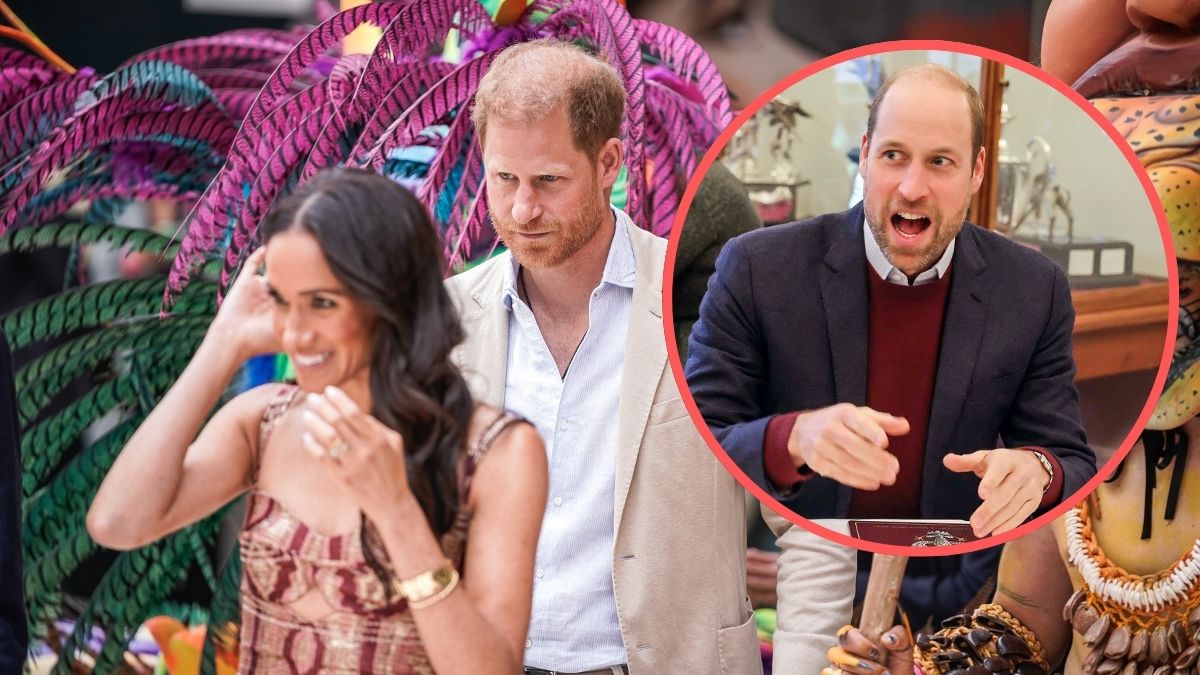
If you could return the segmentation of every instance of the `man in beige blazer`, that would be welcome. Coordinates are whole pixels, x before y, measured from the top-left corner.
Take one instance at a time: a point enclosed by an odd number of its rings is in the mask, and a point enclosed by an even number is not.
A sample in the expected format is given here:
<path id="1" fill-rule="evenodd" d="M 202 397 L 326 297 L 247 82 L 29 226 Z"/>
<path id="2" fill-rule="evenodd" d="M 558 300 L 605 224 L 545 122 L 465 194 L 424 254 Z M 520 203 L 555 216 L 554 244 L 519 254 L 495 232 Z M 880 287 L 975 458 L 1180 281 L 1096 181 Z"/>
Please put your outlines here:
<path id="1" fill-rule="evenodd" d="M 624 104 L 624 87 L 613 69 L 570 44 L 541 41 L 514 46 L 497 57 L 479 88 L 473 113 L 483 151 L 491 217 L 509 251 L 446 282 L 460 309 L 467 338 L 455 356 L 479 400 L 515 411 L 533 422 L 546 439 L 550 473 L 549 502 L 538 547 L 532 616 L 525 657 L 526 673 L 749 674 L 762 672 L 755 628 L 745 589 L 745 507 L 742 491 L 711 454 L 689 418 L 667 364 L 661 294 L 666 242 L 637 227 L 624 213 L 607 205 L 623 159 L 619 130 Z"/>

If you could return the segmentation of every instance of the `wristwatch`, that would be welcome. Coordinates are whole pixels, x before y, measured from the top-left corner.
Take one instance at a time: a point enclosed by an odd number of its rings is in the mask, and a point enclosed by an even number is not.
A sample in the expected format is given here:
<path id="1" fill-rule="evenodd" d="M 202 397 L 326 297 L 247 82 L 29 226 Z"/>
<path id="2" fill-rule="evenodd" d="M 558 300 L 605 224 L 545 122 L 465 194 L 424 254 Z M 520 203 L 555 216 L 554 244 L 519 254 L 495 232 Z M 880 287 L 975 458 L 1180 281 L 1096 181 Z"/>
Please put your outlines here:
<path id="1" fill-rule="evenodd" d="M 1054 472 L 1053 465 L 1045 455 L 1045 454 L 1037 450 L 1032 450 L 1028 450 L 1033 453 L 1048 475 L 1049 479 L 1043 489 L 1043 493 L 1045 493 L 1053 482 L 1054 476 Z"/>

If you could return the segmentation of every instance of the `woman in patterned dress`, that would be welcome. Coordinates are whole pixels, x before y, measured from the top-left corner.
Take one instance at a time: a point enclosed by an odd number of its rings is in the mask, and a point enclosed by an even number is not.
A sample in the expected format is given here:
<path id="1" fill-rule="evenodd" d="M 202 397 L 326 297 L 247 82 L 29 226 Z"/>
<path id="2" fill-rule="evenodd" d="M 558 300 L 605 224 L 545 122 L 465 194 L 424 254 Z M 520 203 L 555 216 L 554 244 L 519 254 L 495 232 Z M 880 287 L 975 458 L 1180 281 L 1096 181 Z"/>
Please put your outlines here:
<path id="1" fill-rule="evenodd" d="M 241 542 L 243 564 L 240 672 L 519 673 L 530 607 L 534 553 L 546 495 L 546 457 L 535 428 L 474 402 L 449 353 L 464 335 L 442 283 L 441 242 L 425 211 L 410 193 L 385 178 L 362 170 L 324 170 L 280 202 L 262 224 L 263 247 L 250 256 L 188 368 L 129 441 L 104 482 L 88 514 L 88 531 L 105 547 L 138 548 L 202 518 L 245 491 L 250 492 Z M 284 351 L 295 365 L 297 385 L 266 384 L 241 394 L 205 420 L 243 362 L 252 355 Z"/>

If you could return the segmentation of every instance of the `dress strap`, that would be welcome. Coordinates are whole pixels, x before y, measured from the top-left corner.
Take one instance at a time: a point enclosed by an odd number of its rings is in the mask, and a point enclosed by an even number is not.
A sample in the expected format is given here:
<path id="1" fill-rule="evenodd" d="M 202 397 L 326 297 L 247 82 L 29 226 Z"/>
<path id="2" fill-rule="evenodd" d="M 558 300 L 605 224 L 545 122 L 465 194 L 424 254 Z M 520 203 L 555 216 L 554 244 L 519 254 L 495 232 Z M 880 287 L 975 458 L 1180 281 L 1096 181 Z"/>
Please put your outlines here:
<path id="1" fill-rule="evenodd" d="M 462 489 L 460 491 L 460 500 L 466 505 L 470 494 L 470 488 L 478 465 L 496 438 L 506 429 L 513 424 L 525 422 L 524 418 L 508 412 L 501 412 L 479 435 L 469 451 L 465 461 Z"/>
<path id="2" fill-rule="evenodd" d="M 252 481 L 256 483 L 262 453 L 271 433 L 286 410 L 290 407 L 301 391 L 297 385 L 291 384 L 283 384 L 275 393 L 264 410 L 260 423 L 257 449 L 252 458 L 252 468 L 251 475 Z"/>

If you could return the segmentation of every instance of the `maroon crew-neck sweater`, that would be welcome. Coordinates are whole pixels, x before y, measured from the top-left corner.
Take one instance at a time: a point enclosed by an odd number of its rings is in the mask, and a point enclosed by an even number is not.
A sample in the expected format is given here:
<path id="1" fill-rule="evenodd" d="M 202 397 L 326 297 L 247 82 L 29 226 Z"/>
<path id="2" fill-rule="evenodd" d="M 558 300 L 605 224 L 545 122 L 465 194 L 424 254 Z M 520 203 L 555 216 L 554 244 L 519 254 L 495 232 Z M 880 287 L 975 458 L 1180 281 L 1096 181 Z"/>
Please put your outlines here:
<path id="1" fill-rule="evenodd" d="M 940 279 L 918 286 L 903 286 L 882 280 L 868 265 L 868 334 L 867 407 L 906 418 L 910 425 L 910 432 L 904 436 L 890 437 L 888 451 L 897 457 L 900 467 L 896 482 L 875 491 L 855 490 L 852 494 L 849 518 L 921 518 L 920 494 L 926 444 L 946 302 L 950 285 L 950 268 Z M 775 416 L 768 422 L 764 442 L 764 467 L 769 480 L 779 488 L 788 488 L 814 475 L 807 466 L 797 470 L 787 449 L 787 441 L 799 411 Z M 1039 509 L 1056 502 L 1061 492 L 1061 469 L 1056 456 L 1042 448 L 1029 447 L 1048 458 L 1055 471 Z M 956 452 L 971 452 L 979 448 L 968 448 Z"/>
<path id="2" fill-rule="evenodd" d="M 890 283 L 880 278 L 872 269 L 868 269 L 869 309 L 868 334 L 867 407 L 907 419 L 910 426 L 909 434 L 889 438 L 888 451 L 897 457 L 900 467 L 895 484 L 874 491 L 854 490 L 850 505 L 850 518 L 920 518 L 920 497 L 924 458 L 950 274 L 920 286 L 907 286 Z"/>

